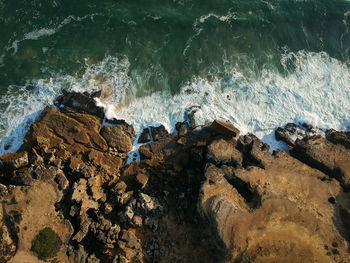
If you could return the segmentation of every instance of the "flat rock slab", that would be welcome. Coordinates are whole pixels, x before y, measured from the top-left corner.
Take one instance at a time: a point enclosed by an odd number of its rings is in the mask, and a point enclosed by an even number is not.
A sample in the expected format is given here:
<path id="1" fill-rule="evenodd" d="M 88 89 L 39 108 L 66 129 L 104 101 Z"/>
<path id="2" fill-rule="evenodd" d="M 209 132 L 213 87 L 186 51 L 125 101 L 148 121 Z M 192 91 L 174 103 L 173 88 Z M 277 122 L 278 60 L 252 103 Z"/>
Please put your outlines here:
<path id="1" fill-rule="evenodd" d="M 49 148 L 55 148 L 61 149 L 64 144 L 68 150 L 72 150 L 69 152 L 75 152 L 88 148 L 93 148 L 101 151 L 105 151 L 109 148 L 104 138 L 99 133 L 101 126 L 102 120 L 92 115 L 72 112 L 66 113 L 62 113 L 58 111 L 53 107 L 47 107 L 40 116 L 38 121 L 34 123 L 24 140 L 24 142 L 28 147 L 31 145 L 45 145 Z"/>
<path id="2" fill-rule="evenodd" d="M 236 128 L 230 123 L 229 122 L 225 122 L 218 120 L 214 120 L 210 127 L 217 133 L 227 137 L 235 137 L 239 136 L 240 131 Z"/>
<path id="3" fill-rule="evenodd" d="M 121 125 L 116 125 L 118 126 L 104 126 L 101 131 L 102 136 L 106 139 L 107 142 L 110 147 L 115 148 L 119 151 L 125 153 L 130 151 L 132 147 L 132 138 L 130 138 L 128 134 Z"/>

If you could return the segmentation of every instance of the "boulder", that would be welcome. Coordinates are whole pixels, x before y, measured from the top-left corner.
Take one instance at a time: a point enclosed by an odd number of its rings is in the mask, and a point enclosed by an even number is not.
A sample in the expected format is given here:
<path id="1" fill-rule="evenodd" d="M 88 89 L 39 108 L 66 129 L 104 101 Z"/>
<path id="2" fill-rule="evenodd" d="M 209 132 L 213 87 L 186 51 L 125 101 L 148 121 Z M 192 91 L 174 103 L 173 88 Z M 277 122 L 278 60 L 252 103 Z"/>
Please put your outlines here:
<path id="1" fill-rule="evenodd" d="M 120 234 L 119 235 L 119 239 L 126 244 L 124 245 L 127 246 L 129 248 L 135 249 L 140 247 L 140 241 L 131 231 L 127 230 L 122 230 Z"/>
<path id="2" fill-rule="evenodd" d="M 138 140 L 138 143 L 146 143 L 150 141 L 151 139 L 149 128 L 145 128 L 145 130 L 144 128 Z"/>
<path id="3" fill-rule="evenodd" d="M 159 125 L 161 126 L 155 127 L 151 126 L 150 129 L 153 140 L 156 141 L 165 136 L 169 134 L 168 132 L 163 125 Z"/>
<path id="4" fill-rule="evenodd" d="M 84 113 L 86 113 L 97 116 L 97 117 L 102 118 L 104 117 L 104 109 L 101 107 L 96 106 L 95 100 L 86 95 L 81 93 L 71 92 L 65 92 L 63 95 L 58 97 L 57 100 L 56 104 L 59 108 L 68 107 L 73 109 L 77 112 Z"/>
<path id="5" fill-rule="evenodd" d="M 181 137 L 187 134 L 189 126 L 188 128 L 188 126 L 186 122 L 177 122 L 175 126 L 176 130 L 178 131 L 178 135 Z"/>
<path id="6" fill-rule="evenodd" d="M 293 123 L 289 123 L 282 127 L 278 127 L 275 132 L 275 136 L 277 140 L 279 140 L 283 141 L 290 147 L 294 147 L 295 145 L 295 141 L 298 139 L 302 139 L 305 137 L 309 137 L 317 135 L 323 135 L 323 131 L 317 128 L 315 128 L 310 125 L 303 123 L 302 125 L 298 125 Z"/>
<path id="7" fill-rule="evenodd" d="M 195 113 L 202 108 L 198 105 L 194 105 L 186 109 L 185 113 L 185 117 L 187 120 L 191 129 L 195 129 L 197 126 L 195 119 Z"/>
<path id="8" fill-rule="evenodd" d="M 136 176 L 136 180 L 137 186 L 141 188 L 142 189 L 146 186 L 149 179 L 149 176 L 143 173 L 138 173 Z"/>
<path id="9" fill-rule="evenodd" d="M 211 127 L 212 130 L 218 134 L 225 136 L 230 138 L 239 136 L 240 131 L 236 128 L 230 123 L 229 122 L 225 122 L 218 120 L 214 120 L 210 127 Z"/>

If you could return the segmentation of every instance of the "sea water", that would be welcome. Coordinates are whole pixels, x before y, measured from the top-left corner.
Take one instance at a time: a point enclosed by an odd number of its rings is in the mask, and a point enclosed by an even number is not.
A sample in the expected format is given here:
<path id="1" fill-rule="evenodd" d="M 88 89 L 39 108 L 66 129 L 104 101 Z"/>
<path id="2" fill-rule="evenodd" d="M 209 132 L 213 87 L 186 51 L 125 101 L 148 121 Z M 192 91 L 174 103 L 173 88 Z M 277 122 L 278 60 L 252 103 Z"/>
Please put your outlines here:
<path id="1" fill-rule="evenodd" d="M 51 105 L 63 89 L 81 92 L 103 90 L 103 96 L 96 102 L 105 108 L 107 118 L 124 119 L 135 127 L 137 132 L 150 125 L 163 125 L 170 131 L 174 131 L 175 122 L 184 120 L 186 110 L 194 105 L 198 107 L 195 117 L 198 125 L 205 125 L 215 119 L 228 120 L 235 124 L 243 133 L 253 132 L 274 149 L 284 147 L 274 139 L 274 129 L 289 122 L 306 122 L 321 128 L 350 129 L 350 35 L 349 31 L 350 15 L 350 2 L 345 0 L 325 1 L 281 1 L 277 0 L 263 1 L 184 1 L 168 0 L 138 1 L 48 1 L 40 0 L 24 2 L 0 0 L 0 154 L 17 150 L 23 142 L 24 135 L 46 105 Z"/>

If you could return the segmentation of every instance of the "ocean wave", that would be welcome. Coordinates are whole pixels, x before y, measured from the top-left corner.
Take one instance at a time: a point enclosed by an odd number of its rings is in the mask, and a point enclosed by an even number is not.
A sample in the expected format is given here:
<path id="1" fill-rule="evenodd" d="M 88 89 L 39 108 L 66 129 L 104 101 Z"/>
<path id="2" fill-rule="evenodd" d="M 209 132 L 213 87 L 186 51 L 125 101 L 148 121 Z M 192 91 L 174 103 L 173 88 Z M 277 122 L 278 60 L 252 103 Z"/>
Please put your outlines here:
<path id="1" fill-rule="evenodd" d="M 306 122 L 324 129 L 330 127 L 341 130 L 350 130 L 349 114 L 350 110 L 350 72 L 348 66 L 322 52 L 318 53 L 303 51 L 295 52 L 287 52 L 283 55 L 281 63 L 287 73 L 283 74 L 271 69 L 264 69 L 258 74 L 245 74 L 232 65 L 230 71 L 222 73 L 209 79 L 194 76 L 192 80 L 183 86 L 179 94 L 171 95 L 166 92 L 160 92 L 136 98 L 135 81 L 129 74 L 129 62 L 126 58 L 119 59 L 109 56 L 99 63 L 87 67 L 85 73 L 79 77 L 65 75 L 45 80 L 38 80 L 34 90 L 22 89 L 20 96 L 15 88 L 0 100 L 0 104 L 10 103 L 2 115 L 0 126 L 7 127 L 0 145 L 0 154 L 10 151 L 15 151 L 21 143 L 28 125 L 34 121 L 35 114 L 52 102 L 64 87 L 77 92 L 103 90 L 103 97 L 97 102 L 104 106 L 107 118 L 124 119 L 135 127 L 137 132 L 150 125 L 158 125 L 162 124 L 170 131 L 174 131 L 176 122 L 184 120 L 186 110 L 193 105 L 197 105 L 201 108 L 194 114 L 198 125 L 208 124 L 215 119 L 228 120 L 234 123 L 243 133 L 252 132 L 256 134 L 271 145 L 273 149 L 283 147 L 276 142 L 273 135 L 274 129 L 289 122 Z M 6 148 L 10 141 L 10 147 Z"/>
<path id="2" fill-rule="evenodd" d="M 12 44 L 10 44 L 6 47 L 6 51 L 13 49 L 13 55 L 15 55 L 18 51 L 19 44 L 24 41 L 29 40 L 38 40 L 38 39 L 56 34 L 60 29 L 69 24 L 72 22 L 80 22 L 86 19 L 90 19 L 93 20 L 93 19 L 96 15 L 100 15 L 102 14 L 94 13 L 96 14 L 91 14 L 83 16 L 84 17 L 69 16 L 66 18 L 59 24 L 55 27 L 51 28 L 46 28 L 46 27 L 31 31 L 32 32 L 25 33 L 23 37 L 19 39 L 12 41 L 8 41 Z"/>

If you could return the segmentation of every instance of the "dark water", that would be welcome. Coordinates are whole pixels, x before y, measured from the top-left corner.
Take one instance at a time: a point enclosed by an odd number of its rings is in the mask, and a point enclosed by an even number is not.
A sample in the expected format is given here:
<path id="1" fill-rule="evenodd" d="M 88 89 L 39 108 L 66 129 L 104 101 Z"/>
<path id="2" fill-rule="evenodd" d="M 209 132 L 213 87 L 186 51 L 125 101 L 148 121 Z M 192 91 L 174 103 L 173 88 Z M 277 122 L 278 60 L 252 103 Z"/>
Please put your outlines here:
<path id="1" fill-rule="evenodd" d="M 224 72 L 224 64 L 238 64 L 242 67 L 256 67 L 256 72 L 265 65 L 281 69 L 280 61 L 281 55 L 285 50 L 296 51 L 303 49 L 316 52 L 325 51 L 332 57 L 348 62 L 350 53 L 349 12 L 350 2 L 342 0 L 274 1 L 226 1 L 196 1 L 158 0 L 140 1 L 91 1 L 45 0 L 24 1 L 2 0 L 0 4 L 0 53 L 3 57 L 0 72 L 1 93 L 5 91 L 10 84 L 22 85 L 29 80 L 52 77 L 53 73 L 61 72 L 73 75 L 83 72 L 86 58 L 91 64 L 100 61 L 108 55 L 126 57 L 130 61 L 130 76 L 142 76 L 142 81 L 134 77 L 139 94 L 167 89 L 176 92 L 184 81 L 188 81 L 194 75 L 205 76 L 213 72 Z"/>
<path id="2" fill-rule="evenodd" d="M 132 98 L 149 95 L 157 91 L 162 91 L 174 95 L 178 94 L 181 88 L 195 78 L 201 78 L 211 81 L 220 77 L 222 90 L 228 87 L 232 90 L 238 89 L 256 94 L 280 85 L 265 80 L 254 92 L 249 83 L 250 80 L 258 81 L 264 71 L 273 72 L 289 81 L 288 76 L 298 71 L 300 56 L 289 55 L 301 52 L 306 55 L 310 71 L 321 63 L 309 60 L 308 54 L 319 54 L 327 70 L 320 69 L 307 78 L 311 81 L 322 73 L 320 78 L 327 78 L 329 64 L 340 63 L 345 75 L 348 71 L 350 54 L 350 2 L 346 0 L 307 0 L 303 1 L 289 0 L 223 0 L 219 1 L 205 0 L 133 0 L 106 1 L 88 0 L 0 0 L 0 139 L 11 135 L 28 116 L 40 110 L 56 96 L 62 88 L 72 89 L 74 80 L 81 78 L 87 87 L 91 79 L 103 82 L 111 78 L 111 85 L 127 85 L 131 87 L 125 96 Z M 248 82 L 244 85 L 237 84 L 232 77 L 232 68 Z M 346 88 L 350 85 L 347 77 L 337 86 Z M 92 68 L 99 73 L 92 77 L 85 72 Z M 129 82 L 123 82 L 118 74 L 127 75 Z M 65 79 L 57 88 L 57 80 L 61 77 Z M 308 70 L 307 65 L 300 74 L 304 76 Z M 116 68 L 116 64 L 125 66 Z"/>

